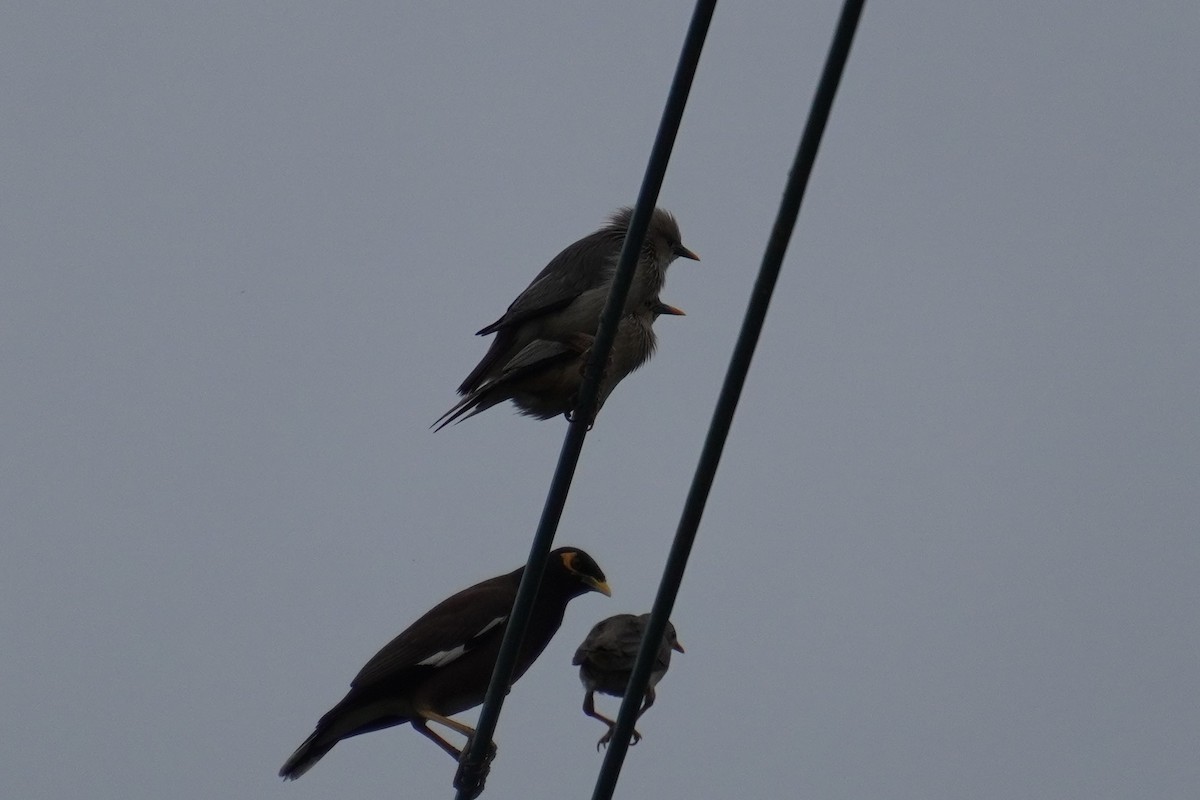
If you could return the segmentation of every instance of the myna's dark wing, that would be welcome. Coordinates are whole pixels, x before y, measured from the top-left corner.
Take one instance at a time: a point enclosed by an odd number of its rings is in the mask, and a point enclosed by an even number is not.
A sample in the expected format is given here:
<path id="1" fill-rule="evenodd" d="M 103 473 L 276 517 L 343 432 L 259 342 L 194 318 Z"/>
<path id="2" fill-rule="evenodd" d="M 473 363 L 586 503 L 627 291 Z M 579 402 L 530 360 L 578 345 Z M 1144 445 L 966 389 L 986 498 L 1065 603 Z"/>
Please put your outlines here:
<path id="1" fill-rule="evenodd" d="M 610 230 L 600 230 L 568 246 L 546 265 L 533 281 L 513 302 L 501 318 L 477 332 L 478 335 L 487 335 L 563 308 L 585 291 L 603 286 L 611 281 L 623 239 L 614 236 Z"/>
<path id="2" fill-rule="evenodd" d="M 411 670 L 434 669 L 446 665 L 495 637 L 501 636 L 515 597 L 520 575 L 514 573 L 491 579 L 461 591 L 437 605 L 391 641 L 369 660 L 351 683 L 357 690 L 379 683 L 395 681 Z"/>

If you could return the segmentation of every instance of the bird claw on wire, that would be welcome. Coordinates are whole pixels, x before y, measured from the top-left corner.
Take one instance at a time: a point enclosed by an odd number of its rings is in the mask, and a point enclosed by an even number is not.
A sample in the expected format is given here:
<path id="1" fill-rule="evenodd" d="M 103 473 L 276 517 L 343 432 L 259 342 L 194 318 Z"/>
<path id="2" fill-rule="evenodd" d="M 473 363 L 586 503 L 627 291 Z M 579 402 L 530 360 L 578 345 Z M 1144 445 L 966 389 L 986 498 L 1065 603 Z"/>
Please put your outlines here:
<path id="1" fill-rule="evenodd" d="M 481 762 L 472 762 L 467 758 L 471 750 L 471 741 L 463 750 L 453 783 L 453 788 L 464 793 L 469 800 L 473 800 L 483 792 L 488 775 L 490 771 L 490 766 L 497 753 L 497 747 L 495 742 L 490 742 L 489 747 Z"/>
<path id="2" fill-rule="evenodd" d="M 611 740 L 615 726 L 609 728 L 609 730 L 598 742 L 596 748 L 598 753 L 603 748 L 607 746 Z M 630 742 L 630 746 L 634 746 L 638 744 L 642 737 L 640 733 L 635 729 Z"/>
<path id="3" fill-rule="evenodd" d="M 574 411 L 568 411 L 563 415 L 569 424 L 575 422 L 575 416 Z M 593 430 L 595 423 L 594 417 L 591 422 L 587 424 L 586 429 L 589 433 Z"/>

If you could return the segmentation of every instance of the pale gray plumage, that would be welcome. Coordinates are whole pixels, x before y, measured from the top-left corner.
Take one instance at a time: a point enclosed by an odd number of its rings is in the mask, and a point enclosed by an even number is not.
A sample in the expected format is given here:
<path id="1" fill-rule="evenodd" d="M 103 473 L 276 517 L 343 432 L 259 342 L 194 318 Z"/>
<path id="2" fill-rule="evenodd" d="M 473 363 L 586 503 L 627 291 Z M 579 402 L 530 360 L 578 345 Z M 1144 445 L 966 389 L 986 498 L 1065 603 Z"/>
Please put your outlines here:
<path id="1" fill-rule="evenodd" d="M 594 705 L 594 692 L 620 697 L 624 696 L 650 615 L 618 614 L 601 621 L 593 627 L 574 655 L 572 663 L 580 667 L 580 678 L 586 692 L 583 704 L 584 713 L 605 723 L 609 730 L 597 743 L 598 750 L 610 741 L 615 721 L 596 712 Z M 678 640 L 674 625 L 668 621 L 654 663 L 638 718 L 656 701 L 655 688 L 669 668 L 672 650 L 683 653 L 684 649 Z M 631 743 L 636 744 L 642 736 L 635 729 Z"/>
<path id="2" fill-rule="evenodd" d="M 506 400 L 511 400 L 521 414 L 541 419 L 570 414 L 575 405 L 595 335 L 576 333 L 562 340 L 535 339 L 510 358 L 498 376 L 487 380 L 468 394 L 434 423 L 437 431 L 451 423 L 470 417 Z M 597 412 L 618 383 L 648 360 L 656 349 L 656 337 L 652 327 L 655 319 L 662 314 L 683 315 L 683 311 L 654 299 L 621 318 L 599 389 Z"/>
<path id="3" fill-rule="evenodd" d="M 626 207 L 614 213 L 606 226 L 568 246 L 546 265 L 527 288 L 516 298 L 502 317 L 479 331 L 478 335 L 497 334 L 486 354 L 458 388 L 459 394 L 465 396 L 477 391 L 488 381 L 498 379 L 517 355 L 534 341 L 567 342 L 580 333 L 594 337 L 634 209 Z M 664 284 L 667 267 L 678 257 L 700 260 L 697 255 L 682 245 L 678 223 L 668 211 L 657 209 L 652 213 L 624 310 L 627 314 L 657 298 Z"/>

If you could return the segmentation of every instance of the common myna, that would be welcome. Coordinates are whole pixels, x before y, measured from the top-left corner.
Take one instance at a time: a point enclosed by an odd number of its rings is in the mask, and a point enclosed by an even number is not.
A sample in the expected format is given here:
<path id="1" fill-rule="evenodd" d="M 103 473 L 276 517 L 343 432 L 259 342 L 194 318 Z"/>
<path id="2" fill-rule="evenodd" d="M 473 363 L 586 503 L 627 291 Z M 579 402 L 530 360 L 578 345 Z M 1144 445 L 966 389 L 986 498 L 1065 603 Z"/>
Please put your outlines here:
<path id="1" fill-rule="evenodd" d="M 597 750 L 609 743 L 616 723 L 596 711 L 594 705 L 594 692 L 620 697 L 624 697 L 638 651 L 650 615 L 618 614 L 601 621 L 594 626 L 574 655 L 572 663 L 580 667 L 580 678 L 586 691 L 583 706 L 584 713 L 605 723 L 609 731 L 597 742 Z M 668 622 L 658 650 L 638 718 L 655 702 L 655 687 L 668 670 L 672 650 L 682 653 L 684 649 L 678 640 L 674 626 Z M 632 742 L 636 744 L 642 736 L 635 729 Z"/>
<path id="2" fill-rule="evenodd" d="M 576 333 L 560 341 L 540 339 L 531 342 L 507 363 L 497 377 L 487 379 L 435 422 L 438 430 L 453 422 L 470 417 L 506 400 L 512 400 L 520 414 L 541 419 L 570 414 L 575 405 L 594 338 L 592 334 Z M 597 412 L 619 382 L 647 361 L 656 349 L 656 338 L 652 325 L 659 315 L 684 315 L 683 311 L 654 299 L 621 318 L 610 355 L 601 379 L 597 404 Z"/>
<path id="3" fill-rule="evenodd" d="M 285 779 L 298 779 L 342 739 L 408 722 L 457 760 L 462 752 L 427 726 L 435 721 L 470 738 L 475 730 L 449 717 L 482 703 L 525 567 L 466 588 L 438 604 L 371 658 L 351 683 L 351 691 L 319 721 L 314 731 L 287 760 L 278 774 Z M 603 572 L 590 556 L 578 548 L 563 547 L 550 553 L 513 674 L 514 683 L 532 665 L 561 625 L 568 601 L 590 591 L 611 595 Z"/>
<path id="4" fill-rule="evenodd" d="M 513 360 L 530 344 L 539 340 L 554 342 L 570 341 L 576 334 L 595 335 L 633 212 L 627 207 L 614 212 L 606 226 L 568 246 L 549 262 L 499 319 L 479 331 L 477 335 L 497 334 L 486 354 L 458 388 L 458 393 L 465 396 L 477 391 L 488 381 L 498 379 Z M 697 255 L 682 245 L 678 223 L 669 212 L 656 208 L 651 217 L 624 308 L 625 313 L 631 313 L 658 297 L 664 284 L 667 267 L 678 257 L 700 260 Z"/>

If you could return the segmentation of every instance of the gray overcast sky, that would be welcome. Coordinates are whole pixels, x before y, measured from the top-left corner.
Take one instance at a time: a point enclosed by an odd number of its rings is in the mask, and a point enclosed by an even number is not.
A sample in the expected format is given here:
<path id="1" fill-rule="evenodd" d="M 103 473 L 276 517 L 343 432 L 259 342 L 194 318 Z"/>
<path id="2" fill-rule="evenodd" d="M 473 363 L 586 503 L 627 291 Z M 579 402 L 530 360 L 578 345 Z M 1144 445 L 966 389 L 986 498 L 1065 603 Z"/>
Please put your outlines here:
<path id="1" fill-rule="evenodd" d="M 452 762 L 407 727 L 346 741 L 295 785 L 274 773 L 373 652 L 437 600 L 523 562 L 566 425 L 532 421 L 501 407 L 435 435 L 429 430 L 487 344 L 471 333 L 497 316 L 549 258 L 636 195 L 691 9 L 687 3 L 146 3 L 9 3 L 0 12 L 0 364 L 0 503 L 4 543 L 0 569 L 0 796 L 8 798 L 212 798 L 451 797 Z M 622 797 L 983 798 L 1188 798 L 1200 791 L 1200 420 L 1200 97 L 1200 13 L 1195 2 L 869 3 L 673 620 L 688 651 L 674 660 L 617 788 Z M 600 759 L 570 656 L 592 623 L 614 612 L 648 610 L 840 6 L 777 1 L 719 7 L 661 197 L 704 262 L 676 262 L 662 297 L 689 315 L 659 320 L 660 353 L 615 392 L 588 441 L 558 542 L 585 547 L 608 572 L 616 596 L 574 600 L 559 636 L 508 698 L 487 798 L 589 797 Z"/>

